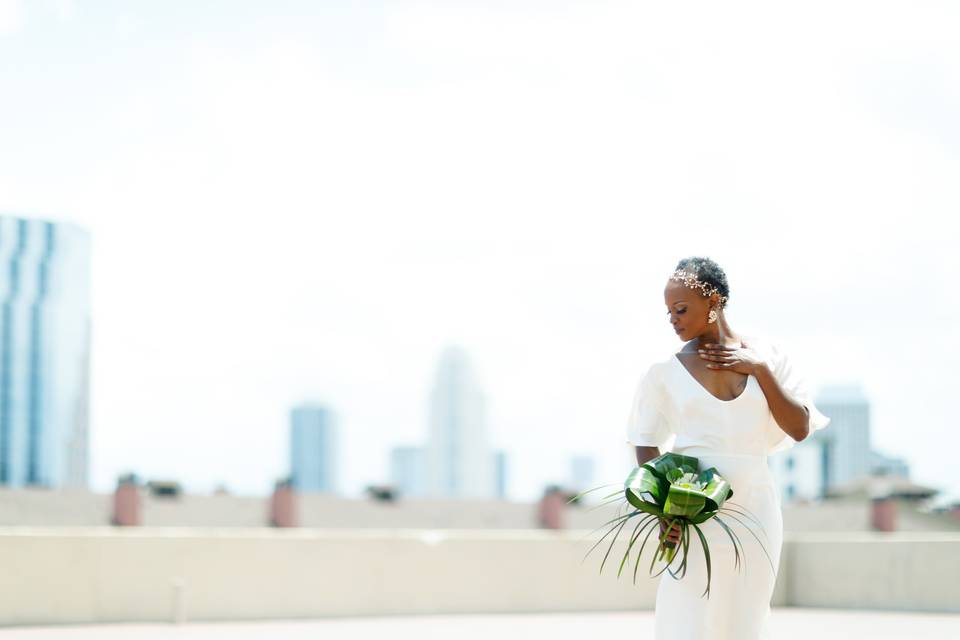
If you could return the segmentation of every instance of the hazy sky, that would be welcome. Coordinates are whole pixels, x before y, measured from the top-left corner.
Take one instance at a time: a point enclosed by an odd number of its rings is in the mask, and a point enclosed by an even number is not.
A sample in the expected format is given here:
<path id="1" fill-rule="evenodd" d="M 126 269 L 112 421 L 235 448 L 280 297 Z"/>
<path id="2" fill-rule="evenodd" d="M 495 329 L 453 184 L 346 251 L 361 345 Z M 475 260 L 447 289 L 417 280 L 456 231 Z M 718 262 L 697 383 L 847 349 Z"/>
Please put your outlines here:
<path id="1" fill-rule="evenodd" d="M 343 434 L 343 489 L 356 496 L 367 483 L 387 481 L 388 447 L 425 438 L 428 393 L 438 352 L 450 342 L 468 349 L 488 397 L 492 442 L 510 452 L 510 497 L 534 500 L 546 483 L 565 479 L 570 455 L 593 454 L 599 463 L 596 484 L 622 481 L 631 453 L 625 443 L 625 423 L 637 378 L 651 360 L 681 347 L 667 320 L 662 287 L 679 258 L 707 254 L 725 267 L 731 286 L 728 317 L 735 330 L 766 334 L 792 349 L 813 384 L 861 383 L 872 401 L 874 448 L 909 459 L 917 481 L 960 487 L 948 458 L 957 447 L 958 317 L 956 232 L 950 227 L 960 204 L 960 6 L 952 2 L 681 3 L 623 1 L 375 2 L 0 2 L 0 212 L 82 223 L 93 236 L 92 478 L 96 491 L 111 491 L 118 473 L 181 479 L 190 491 L 207 492 L 220 482 L 237 492 L 263 495 L 287 469 L 288 409 L 298 400 L 320 400 L 336 408 Z"/>

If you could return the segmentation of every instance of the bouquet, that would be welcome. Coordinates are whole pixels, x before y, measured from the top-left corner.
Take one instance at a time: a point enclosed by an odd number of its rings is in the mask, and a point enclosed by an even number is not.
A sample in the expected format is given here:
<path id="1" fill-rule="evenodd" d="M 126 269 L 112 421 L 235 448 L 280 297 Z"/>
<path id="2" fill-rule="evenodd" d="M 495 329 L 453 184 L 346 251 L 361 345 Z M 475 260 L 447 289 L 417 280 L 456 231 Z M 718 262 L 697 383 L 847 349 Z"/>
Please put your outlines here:
<path id="1" fill-rule="evenodd" d="M 606 522 L 597 529 L 610 524 L 610 528 L 585 555 L 584 559 L 611 533 L 615 532 L 600 568 L 600 573 L 620 532 L 632 518 L 638 518 L 619 569 L 618 579 L 630 558 L 630 553 L 638 539 L 647 530 L 638 552 L 633 575 L 634 585 L 642 551 L 655 528 L 662 522 L 666 525 L 652 558 L 649 573 L 655 578 L 667 570 L 674 579 L 680 579 L 686 574 L 687 556 L 692 530 L 696 533 L 704 552 L 708 585 L 704 593 L 709 598 L 711 572 L 711 562 L 708 544 L 700 526 L 712 517 L 729 536 L 733 545 L 735 569 L 739 569 L 743 547 L 739 537 L 718 514 L 722 511 L 724 515 L 744 526 L 757 540 L 773 567 L 772 561 L 761 540 L 740 518 L 747 518 L 763 530 L 760 523 L 744 506 L 728 501 L 733 495 L 733 489 L 714 467 L 700 471 L 698 458 L 669 452 L 650 460 L 632 470 L 625 481 L 624 488 L 604 497 L 600 507 L 617 502 L 632 506 L 633 510 Z M 669 533 L 674 526 L 680 526 L 680 544 L 666 540 Z M 682 551 L 680 563 L 676 574 L 671 567 L 676 558 L 678 545 Z M 657 558 L 666 561 L 665 567 L 653 575 L 653 568 Z M 603 485 L 578 494 L 568 502 L 576 501 L 586 494 L 609 485 Z"/>

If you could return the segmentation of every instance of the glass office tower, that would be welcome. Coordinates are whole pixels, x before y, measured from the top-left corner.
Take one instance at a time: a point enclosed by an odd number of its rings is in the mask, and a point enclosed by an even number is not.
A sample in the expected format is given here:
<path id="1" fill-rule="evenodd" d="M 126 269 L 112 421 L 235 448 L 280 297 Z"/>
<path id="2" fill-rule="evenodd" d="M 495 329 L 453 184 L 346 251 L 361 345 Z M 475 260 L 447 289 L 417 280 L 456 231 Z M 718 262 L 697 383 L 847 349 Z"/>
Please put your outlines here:
<path id="1" fill-rule="evenodd" d="M 87 232 L 73 224 L 0 216 L 0 401 L 0 485 L 86 488 L 88 483 L 89 376 L 90 364 L 90 238 Z"/>
<path id="2" fill-rule="evenodd" d="M 452 498 L 494 498 L 496 493 L 494 459 L 488 440 L 486 418 L 486 400 L 466 351 L 458 346 L 452 345 L 445 348 L 440 356 L 430 397 L 429 438 L 426 449 L 427 459 L 427 490 L 429 497 Z"/>
<path id="3" fill-rule="evenodd" d="M 295 490 L 306 493 L 337 493 L 339 489 L 337 460 L 338 450 L 338 439 L 336 431 L 336 421 L 334 413 L 325 406 L 311 403 L 303 403 L 291 409 L 290 465 L 291 479 Z"/>

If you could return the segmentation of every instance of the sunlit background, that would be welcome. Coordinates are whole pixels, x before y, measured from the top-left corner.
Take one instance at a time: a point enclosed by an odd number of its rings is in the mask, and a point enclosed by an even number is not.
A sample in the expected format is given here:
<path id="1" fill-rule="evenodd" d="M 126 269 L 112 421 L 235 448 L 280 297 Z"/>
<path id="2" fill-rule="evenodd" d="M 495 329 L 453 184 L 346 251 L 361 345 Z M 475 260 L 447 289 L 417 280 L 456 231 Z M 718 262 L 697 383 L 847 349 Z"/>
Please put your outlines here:
<path id="1" fill-rule="evenodd" d="M 121 472 L 176 478 L 198 493 L 222 484 L 240 493 L 261 494 L 288 468 L 289 407 L 304 400 L 323 401 L 339 417 L 342 492 L 356 495 L 369 483 L 387 481 L 389 447 L 425 441 L 432 374 L 444 344 L 459 343 L 470 355 L 486 395 L 491 443 L 509 453 L 509 497 L 532 500 L 547 482 L 565 480 L 567 459 L 578 452 L 596 457 L 600 480 L 622 473 L 624 423 L 635 379 L 652 355 L 681 347 L 665 319 L 662 292 L 666 277 L 681 257 L 708 254 L 726 269 L 732 290 L 728 316 L 735 330 L 778 336 L 796 350 L 814 383 L 861 382 L 871 401 L 873 444 L 908 460 L 919 481 L 959 488 L 939 451 L 956 444 L 954 388 L 957 258 L 948 224 L 960 201 L 957 183 L 960 56 L 953 4 L 805 4 L 791 10 L 766 6 L 661 8 L 629 2 L 194 3 L 24 2 L 0 1 L 0 206 L 6 214 L 74 222 L 89 230 L 92 242 L 91 486 L 107 492 Z"/>
<path id="2" fill-rule="evenodd" d="M 534 501 L 549 483 L 566 483 L 574 455 L 592 459 L 594 483 L 618 481 L 630 460 L 623 434 L 633 388 L 648 362 L 681 347 L 666 319 L 662 287 L 679 258 L 709 255 L 726 270 L 731 288 L 728 318 L 736 331 L 769 335 L 793 350 L 813 385 L 859 384 L 869 401 L 871 447 L 908 462 L 914 481 L 954 492 L 960 485 L 941 452 L 956 447 L 957 265 L 951 217 L 958 209 L 960 58 L 954 3 L 806 3 L 791 7 L 592 2 L 235 2 L 147 3 L 2 0 L 0 9 L 0 208 L 4 215 L 71 223 L 89 232 L 91 251 L 90 488 L 109 493 L 122 473 L 178 480 L 189 491 L 266 495 L 290 469 L 290 410 L 300 402 L 320 403 L 336 415 L 338 492 L 357 497 L 371 484 L 390 483 L 390 449 L 428 439 L 430 396 L 443 348 L 458 344 L 468 355 L 484 397 L 489 446 L 506 454 L 506 498 Z"/>
<path id="3" fill-rule="evenodd" d="M 952 2 L 663 3 L 591 0 L 191 1 L 0 0 L 0 555 L 0 626 L 65 624 L 61 638 L 106 637 L 92 623 L 368 616 L 370 637 L 383 637 L 376 616 L 427 613 L 478 614 L 479 622 L 454 621 L 458 633 L 496 634 L 494 612 L 570 612 L 569 622 L 528 618 L 536 633 L 581 638 L 591 610 L 615 633 L 652 631 L 655 581 L 596 576 L 599 557 L 580 565 L 585 534 L 611 515 L 566 500 L 586 487 L 620 483 L 637 462 L 625 430 L 637 382 L 650 365 L 682 349 L 663 304 L 666 280 L 683 257 L 710 256 L 726 271 L 731 290 L 725 316 L 736 333 L 769 338 L 791 357 L 831 425 L 771 460 L 783 497 L 784 557 L 773 598 L 776 638 L 946 636 L 960 612 L 952 586 L 960 569 L 960 480 L 956 474 L 959 257 L 953 220 L 960 206 L 960 6 Z M 426 621 L 387 630 L 399 638 L 428 636 Z M 331 625 L 302 633 L 337 636 Z"/>

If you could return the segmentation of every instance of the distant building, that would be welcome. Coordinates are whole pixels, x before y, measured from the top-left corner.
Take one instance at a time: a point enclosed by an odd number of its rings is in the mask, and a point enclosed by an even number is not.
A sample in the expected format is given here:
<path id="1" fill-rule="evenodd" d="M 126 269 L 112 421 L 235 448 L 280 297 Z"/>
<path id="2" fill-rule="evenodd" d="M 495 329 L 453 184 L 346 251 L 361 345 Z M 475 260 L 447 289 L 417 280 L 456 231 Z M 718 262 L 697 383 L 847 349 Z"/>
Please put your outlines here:
<path id="1" fill-rule="evenodd" d="M 824 497 L 826 488 L 824 444 L 813 437 L 795 444 L 792 448 L 769 457 L 768 461 L 775 476 L 780 489 L 782 502 L 797 500 L 817 500 Z M 832 428 L 832 424 L 826 428 Z"/>
<path id="2" fill-rule="evenodd" d="M 825 445 L 825 480 L 828 488 L 843 485 L 862 479 L 870 474 L 871 464 L 871 442 L 870 403 L 860 385 L 834 385 L 825 388 L 817 399 L 817 405 L 823 413 L 831 418 L 831 423 L 812 438 L 821 442 Z"/>
<path id="3" fill-rule="evenodd" d="M 89 445 L 90 307 L 90 234 L 73 224 L 0 216 L 0 484 L 12 487 L 84 488 L 88 486 Z"/>
<path id="4" fill-rule="evenodd" d="M 449 346 L 441 353 L 429 402 L 429 436 L 427 446 L 427 489 L 429 497 L 474 498 L 492 498 L 495 493 L 494 465 L 488 440 L 486 420 L 486 403 L 466 352 L 461 347 Z"/>
<path id="5" fill-rule="evenodd" d="M 781 497 L 784 501 L 820 499 L 835 489 L 849 486 L 877 473 L 908 476 L 909 471 L 905 460 L 885 457 L 871 450 L 869 401 L 859 385 L 830 385 L 814 398 L 817 407 L 832 420 L 828 426 L 783 452 L 770 457 L 769 462 L 781 488 Z"/>
<path id="6" fill-rule="evenodd" d="M 909 479 L 910 475 L 909 465 L 905 459 L 894 457 L 889 457 L 875 451 L 871 452 L 871 474 L 875 476 L 896 476 Z"/>
<path id="7" fill-rule="evenodd" d="M 507 467 L 508 461 L 507 451 L 499 450 L 494 453 L 495 496 L 495 497 L 502 500 L 507 499 L 508 485 L 508 471 Z"/>
<path id="8" fill-rule="evenodd" d="M 390 472 L 391 482 L 397 489 L 403 497 L 422 497 L 426 491 L 426 477 L 425 454 L 424 448 L 419 446 L 397 446 L 390 450 Z"/>
<path id="9" fill-rule="evenodd" d="M 584 455 L 575 455 L 570 460 L 569 488 L 578 493 L 591 488 L 594 481 L 595 469 L 595 464 L 592 457 Z"/>
<path id="10" fill-rule="evenodd" d="M 297 491 L 307 493 L 319 492 L 334 493 L 338 492 L 338 468 L 337 464 L 338 448 L 338 439 L 336 431 L 335 416 L 327 407 L 310 403 L 297 406 L 291 410 L 290 465 L 290 482 Z"/>

